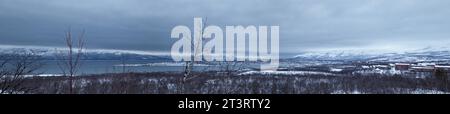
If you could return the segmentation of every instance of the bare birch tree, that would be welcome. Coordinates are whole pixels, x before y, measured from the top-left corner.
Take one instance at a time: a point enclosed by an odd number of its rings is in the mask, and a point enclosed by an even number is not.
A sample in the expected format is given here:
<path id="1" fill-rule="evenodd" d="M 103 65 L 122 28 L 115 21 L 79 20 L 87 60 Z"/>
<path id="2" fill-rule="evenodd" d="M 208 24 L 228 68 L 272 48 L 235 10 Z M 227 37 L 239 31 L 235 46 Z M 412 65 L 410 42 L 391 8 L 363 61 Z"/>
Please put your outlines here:
<path id="1" fill-rule="evenodd" d="M 64 76 L 68 76 L 69 78 L 69 94 L 73 94 L 74 93 L 73 89 L 74 77 L 77 73 L 81 65 L 81 60 L 85 50 L 85 38 L 84 40 L 85 31 L 83 30 L 81 34 L 75 40 L 73 37 L 71 30 L 69 29 L 65 34 L 65 41 L 66 49 L 60 50 L 58 51 L 57 56 L 59 60 L 58 61 L 58 65 L 62 72 Z"/>
<path id="2" fill-rule="evenodd" d="M 23 86 L 25 82 L 25 80 L 28 75 L 31 76 L 33 75 L 34 71 L 42 67 L 41 56 L 37 55 L 35 51 L 31 50 L 19 50 L 14 53 L 9 55 L 2 55 L 0 58 L 0 94 L 6 94 L 27 93 L 35 88 L 33 87 L 29 87 Z"/>
<path id="3" fill-rule="evenodd" d="M 202 44 L 205 42 L 201 39 L 203 39 L 203 34 L 204 28 L 206 24 L 207 20 L 207 18 L 205 18 L 205 21 L 202 21 L 201 26 L 199 31 L 195 31 L 193 32 L 198 32 L 200 35 L 197 40 L 192 41 L 191 44 L 192 48 L 194 48 L 194 52 L 189 55 L 191 59 L 190 61 L 186 61 L 185 64 L 184 73 L 183 82 L 187 81 L 188 80 L 197 77 L 192 74 L 192 73 L 194 69 L 194 65 L 199 62 L 197 62 L 196 63 L 195 58 L 203 55 L 199 54 L 202 53 L 202 45 L 198 45 L 201 44 Z M 194 38 L 195 40 L 195 37 Z"/>

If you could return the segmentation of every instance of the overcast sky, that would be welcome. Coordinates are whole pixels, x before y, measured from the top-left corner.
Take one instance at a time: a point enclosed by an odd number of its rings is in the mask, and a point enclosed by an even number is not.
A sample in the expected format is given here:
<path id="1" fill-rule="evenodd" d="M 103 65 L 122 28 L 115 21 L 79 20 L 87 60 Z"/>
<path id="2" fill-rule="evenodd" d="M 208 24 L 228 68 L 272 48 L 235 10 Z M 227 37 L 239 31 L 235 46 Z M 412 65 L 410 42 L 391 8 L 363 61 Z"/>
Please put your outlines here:
<path id="1" fill-rule="evenodd" d="M 171 29 L 178 25 L 186 25 L 192 28 L 194 17 L 207 17 L 207 23 L 223 27 L 227 25 L 280 25 L 280 53 L 291 53 L 314 50 L 341 49 L 399 49 L 418 48 L 437 45 L 441 46 L 450 45 L 450 0 L 444 0 L 0 0 L 0 45 L 62 46 L 64 33 L 69 27 L 76 33 L 86 29 L 87 44 L 89 48 L 137 50 L 150 51 L 169 51 L 174 40 L 170 38 Z"/>

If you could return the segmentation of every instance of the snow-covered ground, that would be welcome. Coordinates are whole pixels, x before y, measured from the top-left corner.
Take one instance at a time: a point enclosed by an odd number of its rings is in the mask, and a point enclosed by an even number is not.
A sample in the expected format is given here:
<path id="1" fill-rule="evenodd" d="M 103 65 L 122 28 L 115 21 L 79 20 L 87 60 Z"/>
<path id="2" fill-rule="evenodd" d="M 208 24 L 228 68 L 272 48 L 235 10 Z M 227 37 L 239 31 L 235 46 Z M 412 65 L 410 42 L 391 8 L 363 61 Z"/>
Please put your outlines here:
<path id="1" fill-rule="evenodd" d="M 29 75 L 23 75 L 26 77 L 31 77 L 38 76 L 42 77 L 55 76 L 63 76 L 63 74 L 31 74 Z"/>
<path id="2" fill-rule="evenodd" d="M 238 75 L 252 75 L 256 74 L 269 75 L 322 75 L 331 76 L 335 75 L 335 74 L 324 72 L 307 71 L 249 71 L 241 73 Z"/>
<path id="3" fill-rule="evenodd" d="M 185 66 L 186 63 L 182 62 L 161 62 L 157 63 L 153 63 L 137 64 L 118 64 L 113 66 L 120 67 L 124 66 L 129 67 L 135 67 L 150 66 L 176 66 L 180 67 L 181 66 Z M 194 66 L 211 66 L 209 65 L 203 64 L 199 64 L 195 63 Z"/>
<path id="4" fill-rule="evenodd" d="M 405 90 L 401 90 L 403 92 L 400 92 L 400 91 L 400 89 L 398 94 L 450 94 L 449 92 L 446 92 L 437 90 L 421 89 L 403 89 Z M 340 90 L 336 90 L 331 93 L 332 94 L 374 94 L 372 93 L 364 92 L 357 90 L 348 91 Z"/>

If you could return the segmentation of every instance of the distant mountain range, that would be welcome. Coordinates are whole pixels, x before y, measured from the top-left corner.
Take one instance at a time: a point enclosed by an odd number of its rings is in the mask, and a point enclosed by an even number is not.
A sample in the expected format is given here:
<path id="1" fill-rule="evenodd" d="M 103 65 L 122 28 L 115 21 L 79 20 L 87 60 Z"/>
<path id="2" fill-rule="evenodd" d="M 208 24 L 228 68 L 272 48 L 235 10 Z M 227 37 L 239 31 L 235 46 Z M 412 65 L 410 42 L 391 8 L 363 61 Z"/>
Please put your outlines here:
<path id="1" fill-rule="evenodd" d="M 155 52 L 140 51 L 130 50 L 118 50 L 98 49 L 87 49 L 84 54 L 84 55 L 83 59 L 88 60 L 119 60 L 123 59 L 132 60 L 171 60 L 170 55 L 166 54 L 167 53 Z M 62 53 L 66 53 L 64 52 L 68 49 L 61 48 L 43 47 L 38 47 L 26 46 L 22 47 L 14 46 L 0 46 L 0 55 L 11 54 L 22 52 L 33 52 L 41 56 L 45 59 L 51 60 L 56 58 L 57 54 Z"/>
<path id="2" fill-rule="evenodd" d="M 439 61 L 450 61 L 450 48 L 446 47 L 426 47 L 426 48 L 414 50 L 406 51 L 401 51 L 379 50 L 339 50 L 323 51 L 305 52 L 298 55 L 294 56 L 295 59 L 316 60 L 348 60 L 352 61 L 355 60 L 368 61 L 391 62 L 416 62 Z"/>
<path id="3" fill-rule="evenodd" d="M 321 51 L 317 51 L 303 52 L 289 59 L 314 60 L 330 60 L 367 61 L 392 62 L 415 62 L 438 61 L 450 61 L 450 47 L 427 47 L 421 49 L 406 51 L 375 50 L 339 50 Z M 91 60 L 119 60 L 123 59 L 132 60 L 157 60 L 170 61 L 171 59 L 169 53 L 155 52 L 144 51 L 126 50 L 95 49 L 88 49 L 85 54 L 84 59 Z M 16 53 L 22 51 L 33 51 L 40 55 L 46 59 L 55 59 L 56 54 L 60 51 L 64 51 L 64 48 L 44 47 L 22 46 L 24 47 L 12 46 L 8 46 L 0 45 L 0 55 Z"/>

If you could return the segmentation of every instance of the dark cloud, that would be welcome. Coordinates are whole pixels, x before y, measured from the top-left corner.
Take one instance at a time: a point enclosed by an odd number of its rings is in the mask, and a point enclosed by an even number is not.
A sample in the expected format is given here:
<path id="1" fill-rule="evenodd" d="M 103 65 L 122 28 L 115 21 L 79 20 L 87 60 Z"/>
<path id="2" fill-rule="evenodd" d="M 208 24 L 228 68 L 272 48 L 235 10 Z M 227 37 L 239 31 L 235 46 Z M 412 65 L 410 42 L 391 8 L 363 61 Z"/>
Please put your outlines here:
<path id="1" fill-rule="evenodd" d="M 221 26 L 230 25 L 280 25 L 281 52 L 295 52 L 309 50 L 336 48 L 408 48 L 433 45 L 449 45 L 450 29 L 450 1 L 436 0 L 318 0 L 249 0 L 245 1 L 239 0 L 185 0 L 1 0 L 0 5 L 0 44 L 11 45 L 27 45 L 62 46 L 64 32 L 70 27 L 74 32 L 79 32 L 83 29 L 87 30 L 88 46 L 92 48 L 161 51 L 168 51 L 173 41 L 170 37 L 170 32 L 173 27 L 179 25 L 185 25 L 192 26 L 194 17 L 207 17 L 207 23 Z"/>

